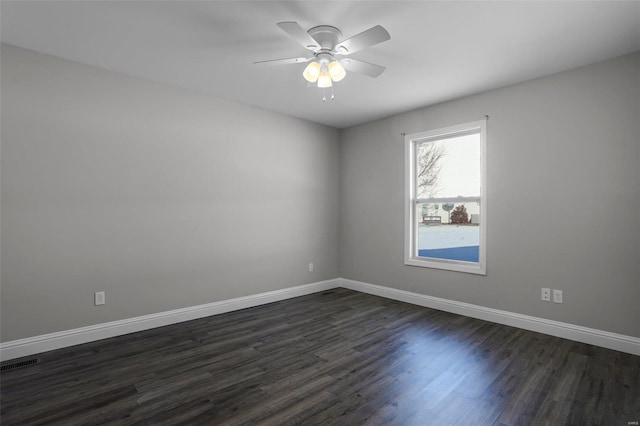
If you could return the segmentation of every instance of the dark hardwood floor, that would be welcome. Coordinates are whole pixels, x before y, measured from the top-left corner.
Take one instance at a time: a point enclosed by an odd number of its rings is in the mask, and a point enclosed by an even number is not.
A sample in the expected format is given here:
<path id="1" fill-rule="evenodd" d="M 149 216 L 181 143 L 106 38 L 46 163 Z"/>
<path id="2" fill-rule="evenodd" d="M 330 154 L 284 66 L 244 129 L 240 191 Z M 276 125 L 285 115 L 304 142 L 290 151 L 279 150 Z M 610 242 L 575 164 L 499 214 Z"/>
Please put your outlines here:
<path id="1" fill-rule="evenodd" d="M 627 425 L 640 420 L 640 357 L 343 289 L 337 289 L 262 306 L 40 354 L 41 364 L 5 372 L 1 376 L 1 420 L 2 425 L 63 424 L 277 424 L 518 425 Z"/>

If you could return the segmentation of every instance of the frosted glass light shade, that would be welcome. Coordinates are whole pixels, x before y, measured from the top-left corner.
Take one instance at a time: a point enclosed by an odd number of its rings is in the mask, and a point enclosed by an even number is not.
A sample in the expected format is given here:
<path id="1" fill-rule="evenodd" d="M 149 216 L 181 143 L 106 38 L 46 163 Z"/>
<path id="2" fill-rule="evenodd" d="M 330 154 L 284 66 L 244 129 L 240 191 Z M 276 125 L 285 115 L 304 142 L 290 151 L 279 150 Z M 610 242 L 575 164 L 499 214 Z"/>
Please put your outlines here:
<path id="1" fill-rule="evenodd" d="M 332 86 L 332 80 L 329 72 L 327 71 L 322 71 L 319 76 L 317 80 L 317 86 L 320 88 L 327 88 Z"/>
<path id="2" fill-rule="evenodd" d="M 328 68 L 331 79 L 335 82 L 341 81 L 346 75 L 346 72 L 343 66 L 337 61 L 334 61 L 329 64 Z"/>
<path id="3" fill-rule="evenodd" d="M 320 74 L 321 67 L 319 63 L 314 61 L 314 62 L 309 63 L 303 72 L 303 77 L 308 81 L 312 83 L 316 82 L 317 81 Z"/>

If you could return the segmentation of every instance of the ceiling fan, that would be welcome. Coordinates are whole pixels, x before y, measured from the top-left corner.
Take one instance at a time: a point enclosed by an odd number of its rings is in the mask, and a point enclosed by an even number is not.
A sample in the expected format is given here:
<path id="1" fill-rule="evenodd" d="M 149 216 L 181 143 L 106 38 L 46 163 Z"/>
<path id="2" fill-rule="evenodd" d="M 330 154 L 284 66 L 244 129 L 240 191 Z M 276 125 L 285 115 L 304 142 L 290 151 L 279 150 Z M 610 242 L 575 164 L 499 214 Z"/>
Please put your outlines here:
<path id="1" fill-rule="evenodd" d="M 303 77 L 310 83 L 316 83 L 317 87 L 325 89 L 333 86 L 333 82 L 338 82 L 346 76 L 346 70 L 376 78 L 385 71 L 385 67 L 347 57 L 348 55 L 390 39 L 388 31 L 379 25 L 373 27 L 347 39 L 342 40 L 342 32 L 334 26 L 324 25 L 317 26 L 306 31 L 296 22 L 287 21 L 278 23 L 276 25 L 313 54 L 309 57 L 300 57 L 260 61 L 253 62 L 256 64 L 271 64 L 278 65 L 289 64 L 308 63 L 303 73 Z M 323 101 L 327 100 L 325 95 Z"/>

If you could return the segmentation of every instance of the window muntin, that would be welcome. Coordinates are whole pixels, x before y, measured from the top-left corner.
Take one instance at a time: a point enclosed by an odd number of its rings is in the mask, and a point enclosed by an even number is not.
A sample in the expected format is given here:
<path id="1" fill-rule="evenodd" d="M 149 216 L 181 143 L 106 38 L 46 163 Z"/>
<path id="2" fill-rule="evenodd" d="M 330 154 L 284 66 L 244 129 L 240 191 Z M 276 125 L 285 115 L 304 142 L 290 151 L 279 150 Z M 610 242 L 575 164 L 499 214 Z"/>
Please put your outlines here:
<path id="1" fill-rule="evenodd" d="M 405 198 L 406 211 L 405 226 L 405 264 L 474 273 L 485 274 L 486 206 L 486 121 L 472 123 L 405 136 L 406 185 Z"/>

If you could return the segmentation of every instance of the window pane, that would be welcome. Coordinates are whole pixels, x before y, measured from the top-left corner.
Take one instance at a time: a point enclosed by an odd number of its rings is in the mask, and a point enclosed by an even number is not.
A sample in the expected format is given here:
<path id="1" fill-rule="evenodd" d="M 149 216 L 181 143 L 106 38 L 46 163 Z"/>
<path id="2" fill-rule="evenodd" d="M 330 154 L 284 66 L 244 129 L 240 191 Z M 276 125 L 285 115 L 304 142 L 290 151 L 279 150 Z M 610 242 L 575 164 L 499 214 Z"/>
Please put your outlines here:
<path id="1" fill-rule="evenodd" d="M 416 176 L 417 198 L 452 198 L 460 196 L 480 196 L 480 133 L 472 133 L 433 141 L 421 142 L 416 145 Z"/>
<path id="2" fill-rule="evenodd" d="M 480 228 L 480 202 L 475 202 L 461 204 L 447 203 L 431 203 L 418 204 L 416 217 L 418 221 L 417 232 L 418 257 L 454 260 L 470 262 L 479 262 Z"/>

